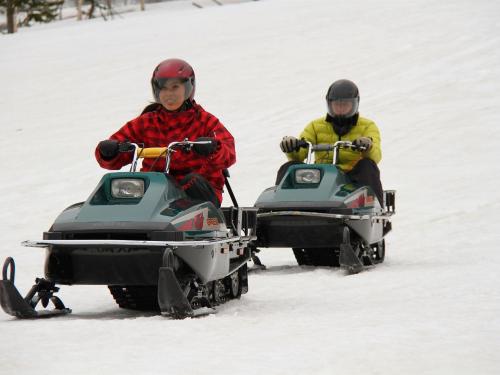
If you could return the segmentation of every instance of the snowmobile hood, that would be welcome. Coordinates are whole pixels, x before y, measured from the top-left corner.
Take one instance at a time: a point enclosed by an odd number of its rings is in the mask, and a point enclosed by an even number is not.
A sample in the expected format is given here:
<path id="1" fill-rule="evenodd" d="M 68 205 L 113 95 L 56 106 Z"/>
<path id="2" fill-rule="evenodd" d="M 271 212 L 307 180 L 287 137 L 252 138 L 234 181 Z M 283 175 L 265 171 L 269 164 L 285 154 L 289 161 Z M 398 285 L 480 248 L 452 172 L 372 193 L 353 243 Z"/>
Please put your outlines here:
<path id="1" fill-rule="evenodd" d="M 173 209 L 165 211 L 167 203 L 186 197 L 184 193 L 167 181 L 167 176 L 162 173 L 154 172 L 139 173 L 119 172 L 105 174 L 100 181 L 95 189 L 84 203 L 71 206 L 64 210 L 56 220 L 55 224 L 61 224 L 69 222 L 125 222 L 130 221 L 135 222 L 156 220 L 163 216 L 170 216 L 181 211 Z M 119 180 L 139 180 L 145 189 L 142 197 L 133 198 L 121 198 L 112 193 L 112 183 Z"/>
<path id="2" fill-rule="evenodd" d="M 51 231 L 68 231 L 72 230 L 85 231 L 96 231 L 117 230 L 121 231 L 132 230 L 215 230 L 220 228 L 211 224 L 210 217 L 218 225 L 223 223 L 223 219 L 212 204 L 189 199 L 172 178 L 160 172 L 117 172 L 104 175 L 95 189 L 85 202 L 73 205 L 64 210 L 57 218 L 52 227 Z M 118 180 L 140 180 L 140 185 L 144 187 L 142 197 L 120 198 L 112 190 L 113 183 Z M 185 224 L 193 222 L 195 217 L 200 221 L 199 225 L 190 226 Z"/>
<path id="3" fill-rule="evenodd" d="M 254 205 L 260 209 L 311 209 L 315 210 L 320 209 L 350 210 L 355 207 L 349 203 L 353 197 L 361 193 L 364 196 L 370 196 L 371 188 L 367 187 L 361 187 L 352 183 L 344 173 L 338 170 L 336 166 L 329 164 L 299 164 L 290 166 L 287 173 L 279 184 L 269 188 L 262 192 Z M 300 178 L 300 174 L 308 173 L 308 178 Z M 373 207 L 369 202 L 363 202 L 362 206 L 366 205 Z"/>

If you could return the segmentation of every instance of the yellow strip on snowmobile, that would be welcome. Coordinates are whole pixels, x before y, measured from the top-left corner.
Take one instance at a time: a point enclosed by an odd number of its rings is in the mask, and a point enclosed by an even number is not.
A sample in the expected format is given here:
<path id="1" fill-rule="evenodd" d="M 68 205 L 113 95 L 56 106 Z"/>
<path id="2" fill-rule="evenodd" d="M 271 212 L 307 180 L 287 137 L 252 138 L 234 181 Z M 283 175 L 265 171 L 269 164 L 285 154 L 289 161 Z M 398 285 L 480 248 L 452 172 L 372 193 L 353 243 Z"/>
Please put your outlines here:
<path id="1" fill-rule="evenodd" d="M 167 147 L 150 147 L 148 148 L 138 148 L 136 149 L 137 157 L 140 158 L 152 158 L 165 157 L 167 151 Z"/>

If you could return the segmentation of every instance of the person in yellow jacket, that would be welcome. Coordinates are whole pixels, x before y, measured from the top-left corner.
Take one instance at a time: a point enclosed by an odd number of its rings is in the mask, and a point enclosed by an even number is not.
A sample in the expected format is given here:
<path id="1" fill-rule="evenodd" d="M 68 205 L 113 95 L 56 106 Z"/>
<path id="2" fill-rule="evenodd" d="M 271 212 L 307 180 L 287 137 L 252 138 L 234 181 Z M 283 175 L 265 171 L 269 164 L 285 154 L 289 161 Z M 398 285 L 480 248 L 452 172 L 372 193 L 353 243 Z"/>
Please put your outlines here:
<path id="1" fill-rule="evenodd" d="M 377 165 L 381 159 L 381 142 L 379 130 L 374 122 L 366 118 L 360 116 L 358 111 L 360 98 L 357 86 L 351 80 L 341 79 L 331 84 L 326 94 L 327 115 L 312 121 L 307 125 L 298 138 L 291 136 L 285 136 L 280 143 L 280 147 L 290 160 L 282 166 L 278 172 L 276 185 L 280 182 L 290 165 L 303 162 L 307 155 L 307 149 L 299 147 L 301 138 L 315 144 L 332 144 L 339 140 L 352 142 L 356 146 L 364 146 L 366 150 L 362 152 L 348 149 L 341 149 L 338 156 L 337 167 L 347 174 L 352 181 L 359 184 L 371 186 L 382 205 L 383 199 L 383 191 L 380 179 L 380 172 Z M 325 152 L 315 153 L 315 163 L 333 163 L 333 152 Z"/>

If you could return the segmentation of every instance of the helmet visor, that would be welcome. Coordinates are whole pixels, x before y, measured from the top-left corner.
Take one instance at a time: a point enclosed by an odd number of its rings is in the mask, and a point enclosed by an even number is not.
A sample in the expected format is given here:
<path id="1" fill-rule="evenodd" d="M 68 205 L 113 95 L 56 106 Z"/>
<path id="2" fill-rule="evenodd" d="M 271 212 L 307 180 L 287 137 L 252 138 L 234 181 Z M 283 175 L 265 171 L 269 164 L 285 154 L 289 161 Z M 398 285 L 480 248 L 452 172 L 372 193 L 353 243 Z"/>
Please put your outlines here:
<path id="1" fill-rule="evenodd" d="M 167 88 L 169 85 L 173 85 L 177 83 L 184 85 L 185 90 L 184 99 L 187 100 L 191 95 L 193 87 L 191 80 L 187 78 L 180 78 L 174 77 L 176 78 L 156 78 L 152 80 L 153 85 L 154 87 L 154 91 L 159 93 L 163 88 Z"/>
<path id="2" fill-rule="evenodd" d="M 335 99 L 328 101 L 328 111 L 331 116 L 343 118 L 348 118 L 354 116 L 358 111 L 359 102 L 359 98 L 346 98 L 344 99 Z"/>

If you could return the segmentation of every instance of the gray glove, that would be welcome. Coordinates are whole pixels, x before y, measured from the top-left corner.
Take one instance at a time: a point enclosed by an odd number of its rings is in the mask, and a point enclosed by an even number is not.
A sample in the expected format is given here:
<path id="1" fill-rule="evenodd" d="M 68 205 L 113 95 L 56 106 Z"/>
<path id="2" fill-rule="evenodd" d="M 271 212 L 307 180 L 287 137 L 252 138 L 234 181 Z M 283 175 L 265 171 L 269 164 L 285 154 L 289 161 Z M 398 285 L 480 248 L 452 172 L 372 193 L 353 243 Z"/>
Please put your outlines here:
<path id="1" fill-rule="evenodd" d="M 292 136 L 285 136 L 280 143 L 280 147 L 281 149 L 284 153 L 288 153 L 293 152 L 298 150 L 300 146 L 299 145 L 300 140 Z"/>
<path id="2" fill-rule="evenodd" d="M 369 151 L 371 148 L 373 143 L 371 138 L 365 137 L 360 137 L 356 139 L 352 142 L 352 143 L 355 148 L 362 148 L 364 152 L 365 151 Z"/>

